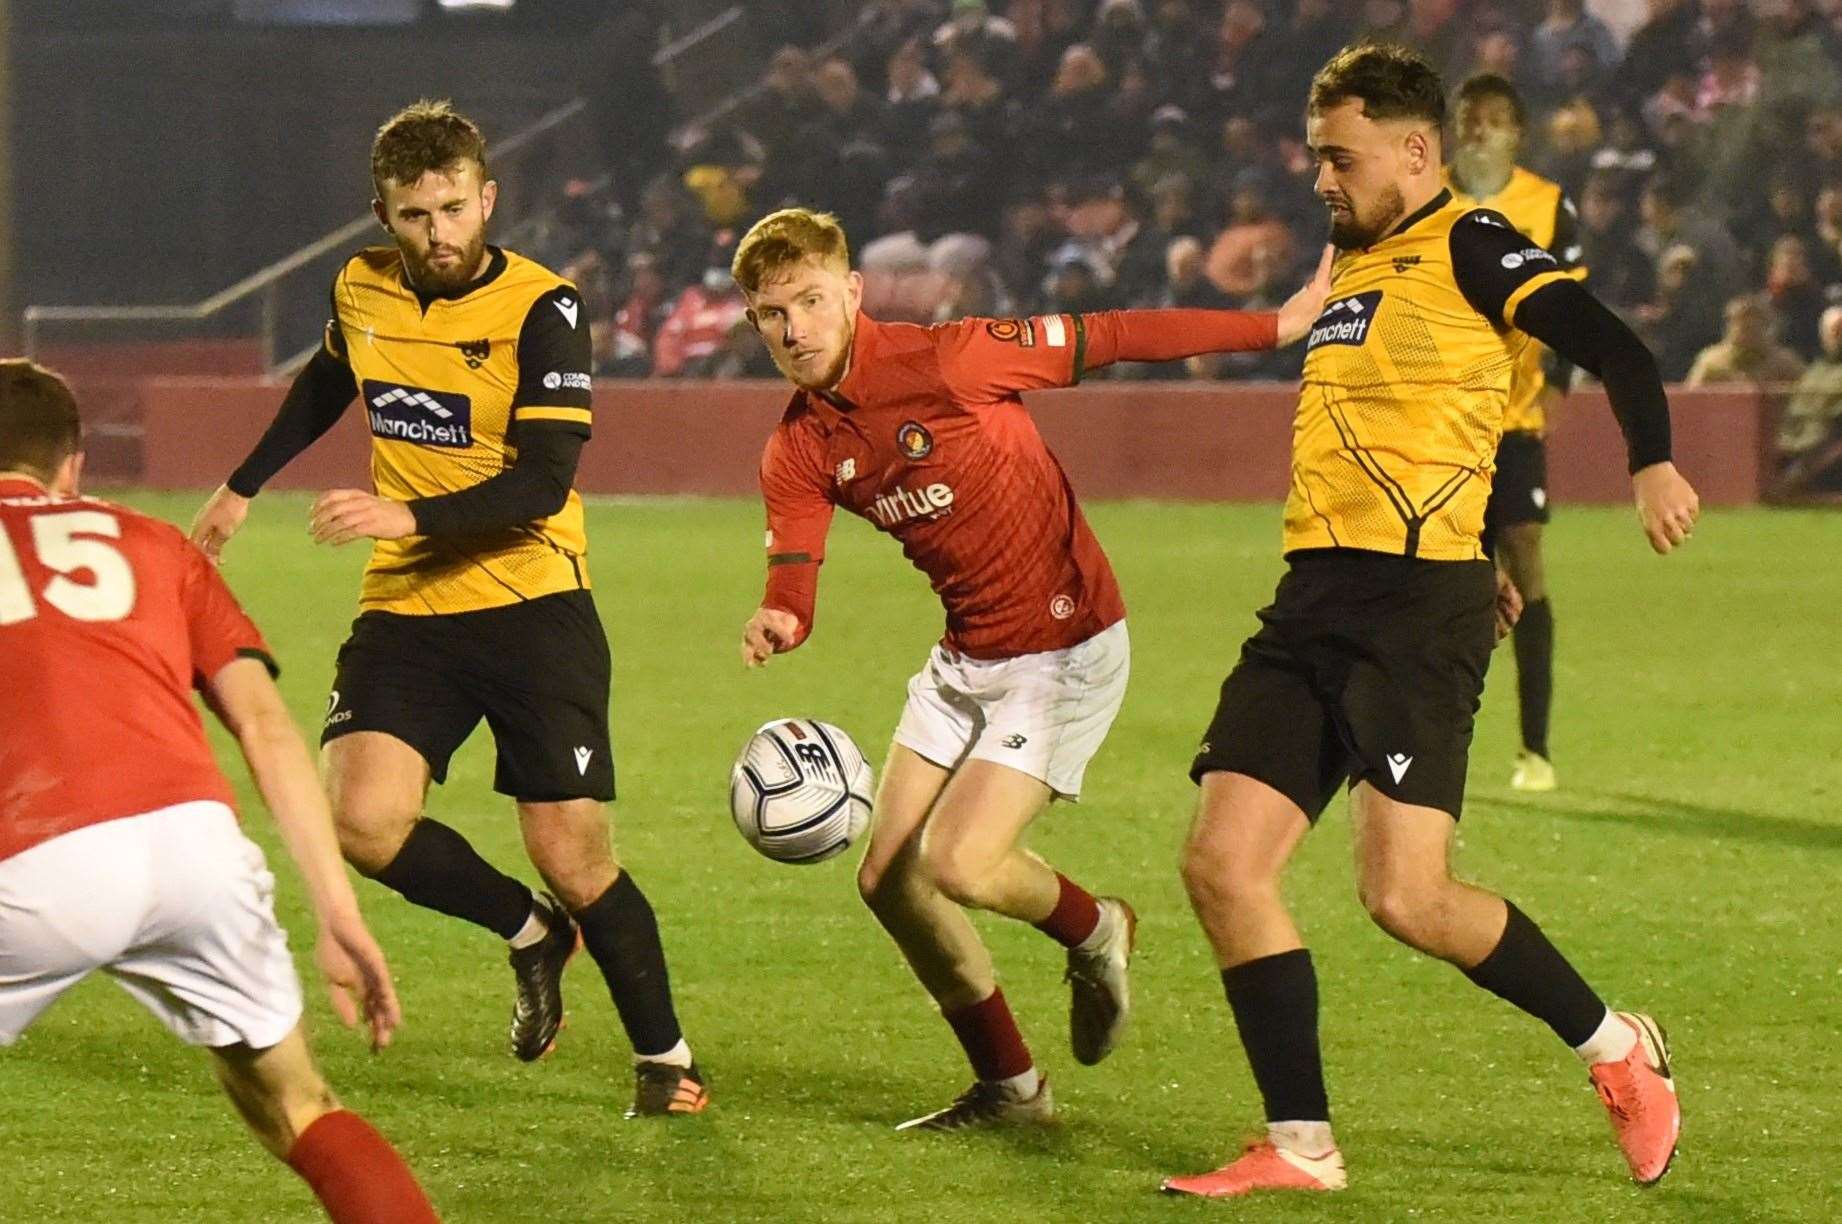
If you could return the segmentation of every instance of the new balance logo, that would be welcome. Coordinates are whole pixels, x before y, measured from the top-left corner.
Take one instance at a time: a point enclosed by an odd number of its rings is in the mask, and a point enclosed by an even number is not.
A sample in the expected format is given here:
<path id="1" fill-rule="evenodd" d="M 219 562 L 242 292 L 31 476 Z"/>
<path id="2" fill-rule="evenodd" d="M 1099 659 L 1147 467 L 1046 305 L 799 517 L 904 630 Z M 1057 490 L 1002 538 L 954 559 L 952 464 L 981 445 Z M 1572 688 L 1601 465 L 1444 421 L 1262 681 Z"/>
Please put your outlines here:
<path id="1" fill-rule="evenodd" d="M 552 303 L 567 322 L 572 329 L 576 328 L 579 311 L 579 302 L 568 298 L 554 299 Z"/>
<path id="2" fill-rule="evenodd" d="M 437 447 L 464 449 L 471 447 L 471 401 L 468 396 L 366 378 L 362 388 L 372 433 L 379 438 Z"/>
<path id="3" fill-rule="evenodd" d="M 1413 757 L 1407 754 L 1391 753 L 1386 758 L 1389 769 L 1396 783 L 1400 783 L 1413 761 Z"/>
<path id="4" fill-rule="evenodd" d="M 845 458 L 837 464 L 835 471 L 835 480 L 837 484 L 842 485 L 848 483 L 856 478 L 857 472 L 854 458 Z"/>
<path id="5" fill-rule="evenodd" d="M 588 765 L 593 754 L 593 750 L 585 746 L 575 748 L 573 754 L 580 775 L 585 776 Z"/>
<path id="6" fill-rule="evenodd" d="M 1028 742 L 1027 737 L 1020 734 L 1012 734 L 1003 738 L 1000 742 L 1001 746 L 1012 750 L 1022 749 Z"/>

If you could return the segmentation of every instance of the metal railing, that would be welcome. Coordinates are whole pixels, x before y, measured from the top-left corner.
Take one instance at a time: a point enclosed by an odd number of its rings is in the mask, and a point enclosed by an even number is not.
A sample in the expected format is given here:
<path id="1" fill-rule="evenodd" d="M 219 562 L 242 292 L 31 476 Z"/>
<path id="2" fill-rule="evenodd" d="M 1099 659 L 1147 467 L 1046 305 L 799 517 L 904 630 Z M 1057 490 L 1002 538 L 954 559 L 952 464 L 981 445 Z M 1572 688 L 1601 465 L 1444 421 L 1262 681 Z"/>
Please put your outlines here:
<path id="1" fill-rule="evenodd" d="M 60 306 L 28 305 L 23 312 L 22 340 L 26 356 L 36 356 L 43 324 L 207 324 L 252 298 L 257 298 L 258 321 L 257 332 L 263 365 L 271 374 L 286 373 L 307 361 L 319 341 L 278 360 L 276 352 L 281 326 L 284 282 L 295 273 L 357 241 L 377 223 L 369 211 L 227 287 L 195 303 L 167 305 L 94 305 Z M 659 48 L 652 57 L 653 67 L 663 68 L 746 17 L 745 5 L 735 4 Z M 580 96 L 556 108 L 496 146 L 495 157 L 510 156 L 546 137 L 586 111 L 589 102 Z"/>
<path id="2" fill-rule="evenodd" d="M 179 323 L 206 324 L 247 300 L 258 299 L 258 335 L 264 367 L 272 372 L 283 371 L 311 354 L 311 350 L 277 361 L 276 354 L 285 282 L 293 274 L 335 251 L 348 247 L 378 224 L 374 216 L 368 212 L 196 303 L 165 305 L 124 305 L 27 306 L 23 314 L 22 342 L 27 356 L 36 356 L 43 324 Z M 553 132 L 586 110 L 587 100 L 578 97 L 554 109 L 498 146 L 496 156 L 511 156 Z"/>

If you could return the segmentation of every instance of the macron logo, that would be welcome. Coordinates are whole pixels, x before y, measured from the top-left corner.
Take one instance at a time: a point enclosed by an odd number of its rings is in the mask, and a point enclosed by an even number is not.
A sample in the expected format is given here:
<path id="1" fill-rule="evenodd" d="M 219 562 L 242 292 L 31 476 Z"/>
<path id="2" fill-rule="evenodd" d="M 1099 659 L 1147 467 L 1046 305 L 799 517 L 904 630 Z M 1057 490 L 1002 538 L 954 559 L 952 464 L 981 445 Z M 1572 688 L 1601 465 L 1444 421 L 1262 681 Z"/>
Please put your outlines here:
<path id="1" fill-rule="evenodd" d="M 565 298 L 554 299 L 552 303 L 565 319 L 573 330 L 577 325 L 579 306 L 579 302 Z"/>
<path id="2" fill-rule="evenodd" d="M 1391 753 L 1386 758 L 1389 769 L 1396 783 L 1399 784 L 1413 762 L 1413 757 L 1405 754 Z"/>
<path id="3" fill-rule="evenodd" d="M 573 754 L 580 775 L 585 776 L 589 762 L 593 754 L 593 750 L 584 746 L 574 748 Z"/>

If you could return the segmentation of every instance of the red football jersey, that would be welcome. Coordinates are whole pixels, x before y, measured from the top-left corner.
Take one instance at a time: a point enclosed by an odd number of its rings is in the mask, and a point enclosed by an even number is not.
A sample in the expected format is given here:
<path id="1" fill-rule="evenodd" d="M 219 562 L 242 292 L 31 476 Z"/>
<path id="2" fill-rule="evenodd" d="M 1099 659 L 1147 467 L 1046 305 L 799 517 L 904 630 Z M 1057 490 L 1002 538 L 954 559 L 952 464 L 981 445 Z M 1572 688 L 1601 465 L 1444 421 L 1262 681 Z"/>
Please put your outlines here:
<path id="1" fill-rule="evenodd" d="M 194 800 L 232 801 L 232 790 L 213 759 L 192 690 L 240 655 L 259 657 L 273 670 L 266 644 L 209 561 L 170 525 L 97 499 L 58 499 L 28 481 L 0 481 L 0 860 L 76 828 Z"/>
<path id="2" fill-rule="evenodd" d="M 770 564 L 820 559 L 834 506 L 844 507 L 900 541 L 906 556 L 928 576 L 947 613 L 946 647 L 977 658 L 1001 658 L 1065 648 L 1091 637 L 1126 616 L 1124 603 L 1110 564 L 1078 506 L 1068 481 L 1021 401 L 1020 391 L 1073 385 L 1082 371 L 1080 319 L 1062 314 L 1029 319 L 967 319 L 931 327 L 881 323 L 859 315 L 849 371 L 833 392 L 796 394 L 764 453 L 761 478 L 768 519 Z"/>

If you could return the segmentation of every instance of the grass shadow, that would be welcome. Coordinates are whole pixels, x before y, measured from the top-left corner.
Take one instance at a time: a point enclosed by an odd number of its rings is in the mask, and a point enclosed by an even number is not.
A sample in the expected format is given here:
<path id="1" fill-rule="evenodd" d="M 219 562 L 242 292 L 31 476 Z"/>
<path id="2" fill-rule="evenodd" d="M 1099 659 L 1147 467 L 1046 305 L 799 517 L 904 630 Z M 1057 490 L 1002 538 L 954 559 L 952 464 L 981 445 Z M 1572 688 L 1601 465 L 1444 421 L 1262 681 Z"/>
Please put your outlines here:
<path id="1" fill-rule="evenodd" d="M 1814 850 L 1842 852 L 1842 822 L 1818 820 L 1689 801 L 1674 797 L 1662 797 L 1624 792 L 1569 791 L 1546 799 L 1495 796 L 1479 797 L 1473 801 L 1482 806 L 1603 824 L 1621 824 L 1649 831 L 1720 838 Z"/>

